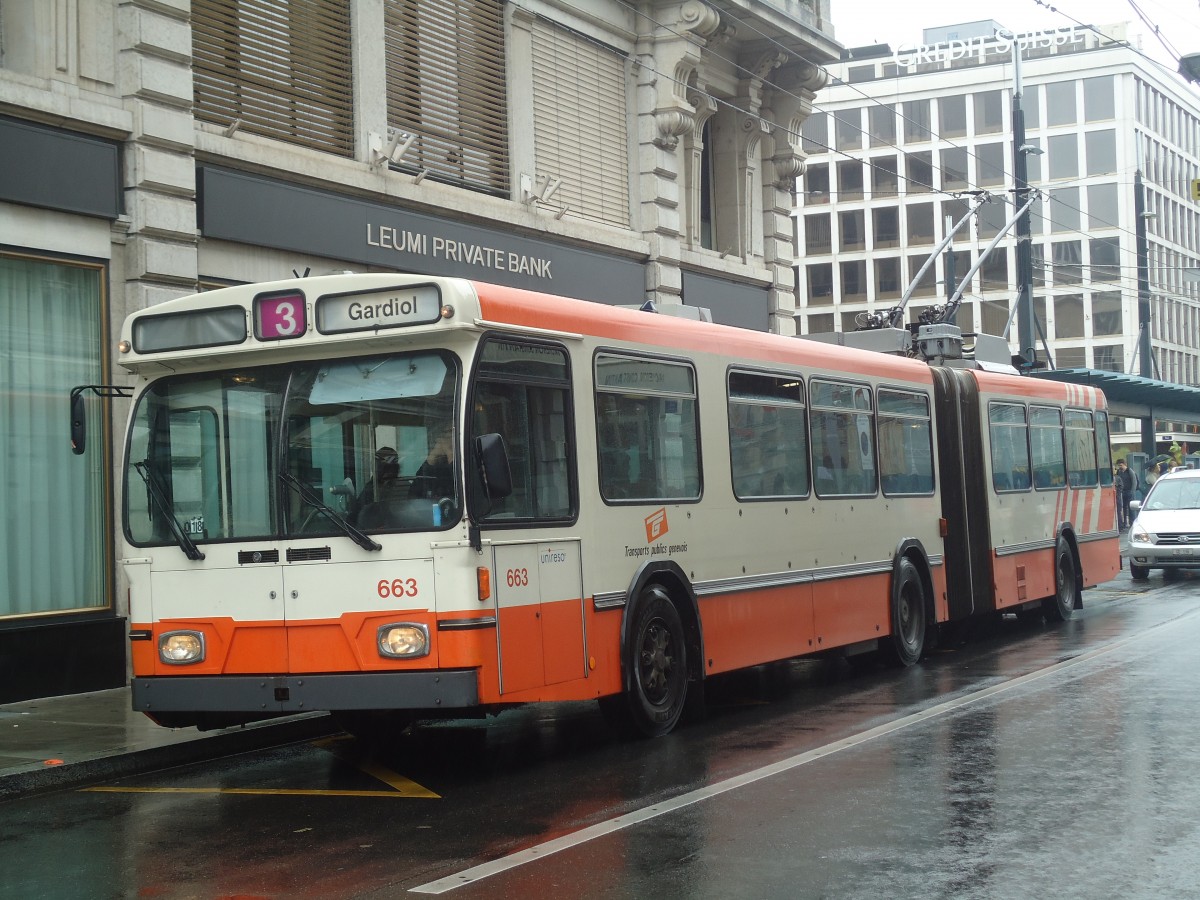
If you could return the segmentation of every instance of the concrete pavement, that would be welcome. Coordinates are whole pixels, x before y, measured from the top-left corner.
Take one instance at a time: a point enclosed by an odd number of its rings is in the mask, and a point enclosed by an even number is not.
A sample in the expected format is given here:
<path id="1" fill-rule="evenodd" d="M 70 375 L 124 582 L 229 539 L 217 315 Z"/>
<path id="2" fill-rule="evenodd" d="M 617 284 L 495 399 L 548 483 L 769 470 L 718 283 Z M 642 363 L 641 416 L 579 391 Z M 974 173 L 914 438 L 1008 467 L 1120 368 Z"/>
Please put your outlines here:
<path id="1" fill-rule="evenodd" d="M 310 713 L 239 727 L 202 732 L 194 728 L 169 729 L 158 726 L 142 713 L 133 711 L 128 687 L 96 692 L 31 700 L 0 705 L 0 801 L 31 793 L 62 789 L 325 735 L 337 731 L 328 714 Z"/>

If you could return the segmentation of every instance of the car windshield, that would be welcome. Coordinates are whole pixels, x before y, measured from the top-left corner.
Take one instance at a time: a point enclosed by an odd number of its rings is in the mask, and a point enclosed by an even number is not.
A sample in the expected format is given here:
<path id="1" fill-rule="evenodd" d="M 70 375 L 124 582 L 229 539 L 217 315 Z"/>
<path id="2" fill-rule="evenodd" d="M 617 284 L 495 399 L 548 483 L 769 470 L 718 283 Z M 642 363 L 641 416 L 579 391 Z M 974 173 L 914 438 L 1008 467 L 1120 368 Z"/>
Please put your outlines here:
<path id="1" fill-rule="evenodd" d="M 1200 509 L 1200 477 L 1174 479 L 1166 478 L 1160 479 L 1155 485 L 1143 506 L 1148 510 L 1167 510 Z"/>
<path id="2" fill-rule="evenodd" d="M 218 374 L 168 376 L 152 385 L 139 400 L 130 431 L 125 492 L 125 527 L 131 542 L 140 545 L 202 543 L 216 540 L 346 534 L 366 545 L 353 531 L 414 530 L 448 527 L 460 517 L 461 502 L 453 426 L 459 377 L 456 359 L 448 353 L 430 351 L 246 369 Z"/>

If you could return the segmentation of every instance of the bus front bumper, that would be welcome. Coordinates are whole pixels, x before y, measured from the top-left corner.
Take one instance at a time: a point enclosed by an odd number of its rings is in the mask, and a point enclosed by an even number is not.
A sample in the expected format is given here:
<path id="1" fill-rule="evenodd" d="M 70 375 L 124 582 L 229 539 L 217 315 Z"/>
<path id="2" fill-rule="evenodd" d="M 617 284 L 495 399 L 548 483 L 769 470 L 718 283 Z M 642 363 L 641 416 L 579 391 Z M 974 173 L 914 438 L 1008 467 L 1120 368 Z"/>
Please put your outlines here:
<path id="1" fill-rule="evenodd" d="M 132 703 L 134 711 L 149 712 L 236 712 L 271 715 L 338 710 L 460 709 L 478 706 L 477 670 L 459 670 L 271 676 L 193 676 L 135 677 L 132 681 Z"/>

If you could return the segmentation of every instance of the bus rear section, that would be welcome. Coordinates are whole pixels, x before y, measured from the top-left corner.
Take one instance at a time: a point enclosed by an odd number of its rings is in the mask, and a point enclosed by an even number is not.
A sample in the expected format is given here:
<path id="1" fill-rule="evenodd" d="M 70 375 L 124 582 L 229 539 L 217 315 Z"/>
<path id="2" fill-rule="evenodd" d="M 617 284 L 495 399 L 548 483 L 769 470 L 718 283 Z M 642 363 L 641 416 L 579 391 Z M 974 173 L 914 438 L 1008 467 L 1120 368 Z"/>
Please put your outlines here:
<path id="1" fill-rule="evenodd" d="M 947 524 L 946 556 L 950 622 L 961 621 L 973 615 L 1007 612 L 1041 612 L 1061 622 L 1082 604 L 1082 590 L 1113 578 L 1120 565 L 1115 517 L 1108 421 L 1103 395 L 1095 389 L 982 371 L 935 367 L 940 432 L 938 452 L 943 481 L 943 511 Z"/>

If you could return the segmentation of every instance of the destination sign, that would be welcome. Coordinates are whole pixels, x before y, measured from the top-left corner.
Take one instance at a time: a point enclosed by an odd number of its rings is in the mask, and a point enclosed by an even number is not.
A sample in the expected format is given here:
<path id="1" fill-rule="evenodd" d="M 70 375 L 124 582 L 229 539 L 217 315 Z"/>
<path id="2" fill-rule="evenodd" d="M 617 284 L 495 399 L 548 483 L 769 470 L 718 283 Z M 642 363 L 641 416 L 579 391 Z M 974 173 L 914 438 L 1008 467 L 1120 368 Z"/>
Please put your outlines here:
<path id="1" fill-rule="evenodd" d="M 399 287 L 389 290 L 320 297 L 316 305 L 317 330 L 323 333 L 337 333 L 407 327 L 435 322 L 441 317 L 441 298 L 437 287 L 431 284 L 411 287 Z"/>

